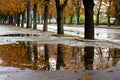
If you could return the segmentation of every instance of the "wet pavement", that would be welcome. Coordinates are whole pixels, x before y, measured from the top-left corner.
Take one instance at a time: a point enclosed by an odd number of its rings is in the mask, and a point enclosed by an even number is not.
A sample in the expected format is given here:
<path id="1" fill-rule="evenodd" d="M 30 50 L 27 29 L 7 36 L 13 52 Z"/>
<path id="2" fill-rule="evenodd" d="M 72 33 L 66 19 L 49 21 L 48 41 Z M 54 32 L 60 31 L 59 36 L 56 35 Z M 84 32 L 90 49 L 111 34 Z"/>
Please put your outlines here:
<path id="1" fill-rule="evenodd" d="M 120 30 L 119 26 L 115 27 L 117 26 L 111 26 L 109 27 L 105 25 L 101 25 L 99 26 L 95 26 L 95 34 L 94 32 L 95 36 L 95 39 L 104 40 L 112 41 L 113 42 L 120 43 L 120 39 L 119 41 L 120 37 L 119 34 L 120 36 Z M 84 37 L 84 25 L 72 25 L 74 26 L 69 25 L 66 25 L 64 26 L 65 34 L 75 35 L 74 36 Z M 56 25 L 49 25 L 48 28 L 49 31 L 56 32 L 57 30 L 57 29 Z M 42 29 L 44 27 L 42 25 L 38 25 L 38 29 Z"/>
<path id="2" fill-rule="evenodd" d="M 114 42 L 98 40 L 94 41 L 86 41 L 82 39 L 78 39 L 78 37 L 71 35 L 67 35 L 60 37 L 57 35 L 56 37 L 54 32 L 43 32 L 40 30 L 24 29 L 16 27 L 10 26 L 12 27 L 6 26 L 0 26 L 1 31 L 0 42 L 0 80 L 119 80 L 120 78 L 120 50 L 120 46 L 119 42 Z M 112 36 L 117 38 L 120 39 L 118 37 L 114 36 Z"/>

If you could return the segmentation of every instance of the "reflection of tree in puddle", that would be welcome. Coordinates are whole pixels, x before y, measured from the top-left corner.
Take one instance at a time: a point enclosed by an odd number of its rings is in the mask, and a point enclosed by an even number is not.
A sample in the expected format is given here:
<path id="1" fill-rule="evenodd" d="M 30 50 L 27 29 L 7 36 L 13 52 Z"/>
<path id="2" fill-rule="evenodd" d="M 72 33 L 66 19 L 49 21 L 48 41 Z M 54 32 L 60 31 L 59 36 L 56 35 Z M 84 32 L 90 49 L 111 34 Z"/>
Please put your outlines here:
<path id="1" fill-rule="evenodd" d="M 85 47 L 84 50 L 84 59 L 85 69 L 93 69 L 93 65 L 94 55 L 94 47 L 90 47 L 92 46 L 88 47 Z"/>
<path id="2" fill-rule="evenodd" d="M 110 67 L 111 66 L 116 66 L 117 62 L 119 58 L 120 57 L 118 53 L 119 53 L 120 50 L 118 49 L 114 49 L 106 47 L 96 47 L 95 50 L 94 63 L 94 69 L 105 69 Z"/>
<path id="3" fill-rule="evenodd" d="M 1 65 L 6 66 L 26 67 L 29 68 L 43 70 L 53 70 L 70 69 L 76 69 L 80 70 L 87 69 L 105 69 L 109 67 L 110 66 L 116 66 L 117 63 L 120 57 L 120 53 L 119 55 L 120 49 L 116 49 L 104 47 L 85 47 L 81 46 L 79 47 L 75 46 L 71 46 L 59 44 L 37 44 L 36 42 L 32 42 L 28 41 L 29 42 L 19 42 L 15 44 L 1 45 L 0 46 L 0 57 L 3 62 L 2 61 Z"/>

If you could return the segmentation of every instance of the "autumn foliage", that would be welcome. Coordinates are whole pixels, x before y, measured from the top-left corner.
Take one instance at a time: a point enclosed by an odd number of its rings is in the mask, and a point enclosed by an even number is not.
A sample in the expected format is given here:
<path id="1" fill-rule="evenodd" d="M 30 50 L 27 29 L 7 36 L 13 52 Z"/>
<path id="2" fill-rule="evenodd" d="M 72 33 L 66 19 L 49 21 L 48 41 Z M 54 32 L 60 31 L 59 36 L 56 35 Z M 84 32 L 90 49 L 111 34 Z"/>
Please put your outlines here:
<path id="1" fill-rule="evenodd" d="M 18 13 L 20 13 L 24 11 L 26 7 L 26 0 L 1 0 L 0 5 L 0 9 L 1 13 L 8 15 L 12 15 Z"/>

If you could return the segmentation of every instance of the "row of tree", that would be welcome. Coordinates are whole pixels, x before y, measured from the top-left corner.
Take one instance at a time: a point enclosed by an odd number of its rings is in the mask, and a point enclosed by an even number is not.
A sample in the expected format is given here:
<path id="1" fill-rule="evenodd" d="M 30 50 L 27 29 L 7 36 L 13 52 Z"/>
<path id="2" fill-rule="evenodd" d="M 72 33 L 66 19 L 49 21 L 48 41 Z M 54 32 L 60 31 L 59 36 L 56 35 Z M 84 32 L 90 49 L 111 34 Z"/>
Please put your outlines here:
<path id="1" fill-rule="evenodd" d="M 95 6 L 97 6 L 97 8 L 95 8 L 95 12 L 94 9 L 94 0 L 88 0 L 90 1 L 85 0 L 1 0 L 0 5 L 0 23 L 4 24 L 15 25 L 19 26 L 24 27 L 24 23 L 25 21 L 27 25 L 26 28 L 30 28 L 37 29 L 37 21 L 39 21 L 41 15 L 44 20 L 44 26 L 43 31 L 47 31 L 47 29 L 48 19 L 57 18 L 57 34 L 64 34 L 63 25 L 66 20 L 66 18 L 70 17 L 70 23 L 72 23 L 73 18 L 76 14 L 76 24 L 79 24 L 80 14 L 82 14 L 84 13 L 83 10 L 85 11 L 85 38 L 92 39 L 94 39 L 94 26 L 93 15 L 96 14 L 97 14 L 96 25 L 98 25 L 99 21 L 99 17 L 103 12 L 107 14 L 108 18 L 108 23 L 110 26 L 110 19 L 111 17 L 115 17 L 117 19 L 115 19 L 116 24 L 120 24 L 120 1 L 118 0 L 95 0 Z M 105 8 L 105 9 L 102 8 L 106 7 Z M 94 10 L 95 13 L 93 13 Z M 83 1 L 83 3 L 81 2 Z M 104 13 L 103 15 L 105 15 Z M 32 25 L 33 23 L 33 27 Z"/>

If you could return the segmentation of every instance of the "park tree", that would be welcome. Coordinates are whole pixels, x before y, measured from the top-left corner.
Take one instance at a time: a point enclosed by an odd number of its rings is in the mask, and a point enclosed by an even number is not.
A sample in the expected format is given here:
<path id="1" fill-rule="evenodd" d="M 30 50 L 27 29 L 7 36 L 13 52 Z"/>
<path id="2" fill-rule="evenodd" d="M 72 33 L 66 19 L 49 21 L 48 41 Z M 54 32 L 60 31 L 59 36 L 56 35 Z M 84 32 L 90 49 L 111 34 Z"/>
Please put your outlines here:
<path id="1" fill-rule="evenodd" d="M 27 23 L 26 28 L 32 28 L 31 17 L 31 13 L 30 15 L 31 11 L 31 0 L 27 0 Z"/>
<path id="2" fill-rule="evenodd" d="M 39 8 L 38 7 L 43 6 L 41 5 L 43 2 L 43 0 L 39 1 L 40 0 L 34 0 L 32 1 L 33 5 L 33 29 L 37 29 L 37 19 L 38 9 L 41 9 Z M 40 5 L 40 6 L 39 6 L 39 5 Z"/>
<path id="3" fill-rule="evenodd" d="M 105 0 L 107 1 L 109 5 L 107 11 L 106 12 L 108 16 L 108 25 L 110 25 L 110 16 L 116 17 L 115 18 L 115 25 L 120 25 L 120 1 L 118 0 Z"/>
<path id="4" fill-rule="evenodd" d="M 102 4 L 102 1 L 104 0 L 98 0 L 97 4 L 98 4 L 97 12 L 96 19 L 96 26 L 100 25 L 99 24 L 99 20 L 100 12 Z"/>
<path id="5" fill-rule="evenodd" d="M 48 19 L 49 10 L 49 6 L 50 0 L 44 0 L 44 22 L 43 31 L 47 31 Z"/>
<path id="6" fill-rule="evenodd" d="M 33 21 L 34 19 L 33 24 L 33 29 L 37 29 L 37 3 L 35 1 L 34 5 L 33 12 L 34 17 L 33 15 Z"/>
<path id="7" fill-rule="evenodd" d="M 72 24 L 73 18 L 75 14 L 74 4 L 73 1 L 69 0 L 67 6 L 65 8 L 64 13 L 64 17 L 70 17 L 69 24 Z"/>
<path id="8" fill-rule="evenodd" d="M 63 18 L 63 14 L 65 7 L 67 4 L 68 0 L 55 0 L 56 4 L 57 14 L 57 34 L 64 34 L 63 25 L 63 21 L 64 23 Z"/>
<path id="9" fill-rule="evenodd" d="M 49 10 L 49 23 L 53 23 L 52 22 L 51 20 L 54 19 L 55 21 L 56 17 L 57 14 L 56 11 L 55 1 L 53 0 L 50 1 Z"/>
<path id="10" fill-rule="evenodd" d="M 120 0 L 112 0 L 112 4 L 110 5 L 113 5 L 115 12 L 115 16 L 116 20 L 115 24 L 118 25 L 120 25 Z"/>
<path id="11" fill-rule="evenodd" d="M 81 5 L 82 5 L 81 0 L 73 0 L 74 5 L 76 13 L 76 24 L 79 24 L 80 23 L 80 19 L 79 21 L 80 17 L 80 13 Z"/>
<path id="12" fill-rule="evenodd" d="M 24 11 L 26 7 L 26 1 L 24 0 L 16 0 L 18 1 L 12 0 L 1 0 L 0 5 L 0 10 L 1 14 L 7 16 L 7 17 L 9 20 L 9 24 L 14 24 L 12 23 L 16 24 L 16 22 L 19 27 L 20 21 L 20 15 L 23 11 L 24 13 Z"/>
<path id="13" fill-rule="evenodd" d="M 93 12 L 94 4 L 94 0 L 88 0 L 90 1 L 86 0 L 83 0 L 84 7 L 85 13 L 85 39 L 94 39 L 94 27 L 93 14 L 94 10 Z"/>

